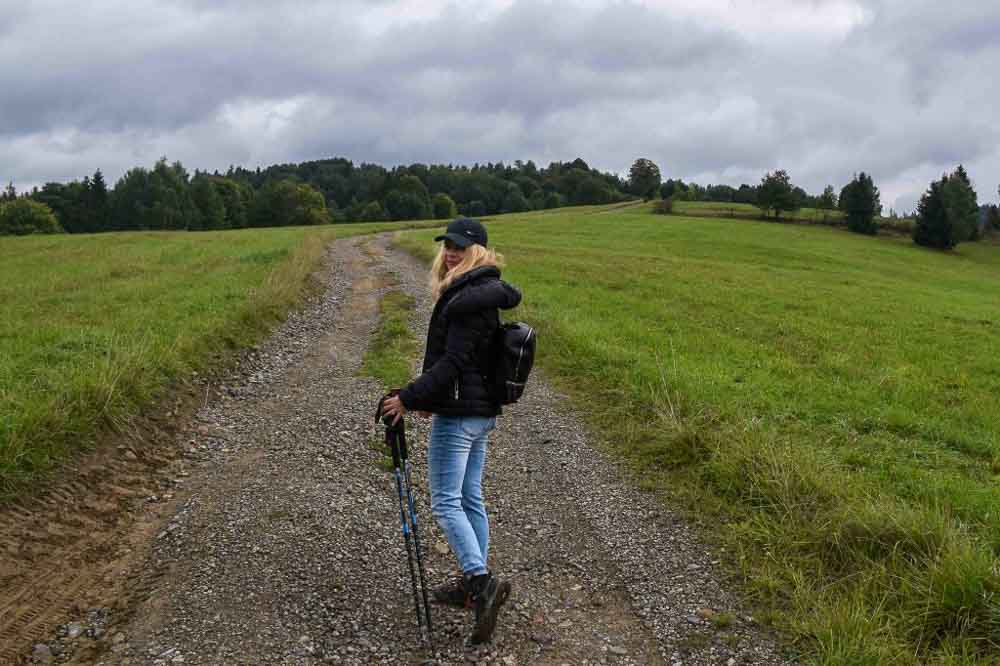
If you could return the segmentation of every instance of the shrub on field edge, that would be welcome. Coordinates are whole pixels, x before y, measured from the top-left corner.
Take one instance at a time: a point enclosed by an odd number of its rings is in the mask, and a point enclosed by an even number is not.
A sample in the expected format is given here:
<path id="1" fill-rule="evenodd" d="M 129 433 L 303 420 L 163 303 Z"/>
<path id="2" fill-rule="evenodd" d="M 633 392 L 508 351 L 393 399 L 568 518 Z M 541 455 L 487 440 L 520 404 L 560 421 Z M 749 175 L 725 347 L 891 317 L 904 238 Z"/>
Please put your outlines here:
<path id="1" fill-rule="evenodd" d="M 501 212 L 506 213 L 514 213 L 526 211 L 530 209 L 530 204 L 521 191 L 516 185 L 512 185 L 505 197 L 502 204 Z"/>
<path id="2" fill-rule="evenodd" d="M 444 193 L 438 193 L 433 196 L 432 203 L 433 214 L 435 219 L 451 219 L 457 216 L 457 207 L 453 199 L 448 195 Z"/>
<path id="3" fill-rule="evenodd" d="M 653 206 L 653 213 L 659 214 L 668 215 L 673 213 L 673 206 L 674 202 L 672 197 L 668 197 L 655 202 Z"/>
<path id="4" fill-rule="evenodd" d="M 0 235 L 24 235 L 36 233 L 42 233 L 46 234 L 63 232 L 52 210 L 45 204 L 26 198 L 20 198 L 0 205 Z"/>
<path id="5" fill-rule="evenodd" d="M 385 221 L 389 219 L 389 215 L 388 214 L 379 201 L 371 201 L 363 207 L 359 216 L 360 221 L 368 222 Z"/>

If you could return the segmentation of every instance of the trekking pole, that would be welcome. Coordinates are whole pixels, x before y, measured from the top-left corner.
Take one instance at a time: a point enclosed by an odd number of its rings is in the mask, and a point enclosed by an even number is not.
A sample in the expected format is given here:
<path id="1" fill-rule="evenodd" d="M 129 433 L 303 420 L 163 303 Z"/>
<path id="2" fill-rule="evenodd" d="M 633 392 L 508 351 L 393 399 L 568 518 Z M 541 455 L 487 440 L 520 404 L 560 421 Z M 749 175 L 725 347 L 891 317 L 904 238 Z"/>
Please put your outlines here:
<path id="1" fill-rule="evenodd" d="M 417 621 L 419 632 L 424 626 L 426 616 L 426 638 L 433 653 L 433 642 L 431 634 L 431 621 L 418 532 L 416 528 L 416 515 L 412 496 L 405 438 L 405 425 L 401 418 L 398 423 L 393 424 L 390 416 L 382 417 L 382 408 L 385 398 L 394 394 L 390 393 L 379 401 L 375 422 L 381 420 L 385 426 L 385 441 L 391 452 L 397 489 L 401 524 L 407 556 Z M 417 589 L 417 574 L 414 568 L 414 557 L 411 545 L 411 532 L 412 532 L 420 576 L 420 584 L 423 593 L 424 609 L 421 613 L 420 596 Z M 404 485 L 406 496 L 406 502 L 404 505 Z"/>
<path id="2" fill-rule="evenodd" d="M 427 586 L 424 566 L 422 556 L 422 551 L 413 496 L 411 478 L 411 471 L 412 467 L 408 459 L 405 430 L 401 419 L 398 440 L 401 460 L 403 464 L 406 493 L 413 536 L 422 597 L 427 628 L 427 636 L 429 645 L 432 652 L 434 651 L 430 606 L 427 593 Z"/>

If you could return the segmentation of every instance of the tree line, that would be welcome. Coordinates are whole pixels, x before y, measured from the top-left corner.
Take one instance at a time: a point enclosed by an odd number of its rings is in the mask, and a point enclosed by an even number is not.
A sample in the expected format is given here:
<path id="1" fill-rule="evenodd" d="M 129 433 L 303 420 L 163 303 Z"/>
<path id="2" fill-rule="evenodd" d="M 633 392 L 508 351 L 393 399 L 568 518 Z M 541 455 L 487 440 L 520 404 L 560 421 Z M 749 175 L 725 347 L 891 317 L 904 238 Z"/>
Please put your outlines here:
<path id="1" fill-rule="evenodd" d="M 662 200 L 656 210 L 665 213 L 672 213 L 674 200 L 753 204 L 765 218 L 772 213 L 777 220 L 784 211 L 790 213 L 806 207 L 822 210 L 841 210 L 847 228 L 854 232 L 870 235 L 877 235 L 882 207 L 879 190 L 870 174 L 859 172 L 836 194 L 833 185 L 827 185 L 821 195 L 813 196 L 793 184 L 784 169 L 766 173 L 756 187 L 744 184 L 737 188 L 724 185 L 701 186 L 671 179 L 662 182 L 659 167 L 649 159 L 641 158 L 634 162 L 630 170 L 629 190 L 649 200 L 658 194 Z M 988 233 L 1000 231 L 1000 208 L 996 205 L 978 205 L 976 192 L 964 167 L 960 164 L 953 172 L 933 181 L 919 202 L 912 229 L 912 239 L 919 245 L 941 249 L 951 249 L 961 242 L 977 241 Z"/>
<path id="2" fill-rule="evenodd" d="M 555 208 L 567 205 L 604 204 L 630 199 L 627 183 L 617 175 L 598 171 L 579 158 L 569 162 L 553 162 L 541 169 L 531 161 L 467 166 L 414 164 L 390 169 L 367 163 L 357 165 L 343 158 L 271 166 L 262 170 L 231 166 L 226 173 L 190 172 L 179 162 L 170 163 L 163 157 L 150 168 L 136 167 L 127 172 L 109 189 L 99 168 L 93 175 L 67 183 L 50 182 L 19 197 L 12 183 L 0 197 L 0 204 L 20 203 L 0 218 L 0 234 L 64 231 L 70 233 L 139 230 L 207 230 L 252 227 L 425 219 L 448 219 L 461 214 L 473 217 Z"/>
<path id="3" fill-rule="evenodd" d="M 150 230 L 197 230 L 421 219 L 448 219 L 460 214 L 474 217 L 587 204 L 605 204 L 637 197 L 661 199 L 661 208 L 669 213 L 675 200 L 751 204 L 777 219 L 802 208 L 841 211 L 848 230 L 876 235 L 882 210 L 879 191 L 870 174 L 859 172 L 837 193 L 831 184 L 816 196 L 793 184 L 786 170 L 768 171 L 757 185 L 701 185 L 670 178 L 663 181 L 659 167 L 647 157 L 635 160 L 626 179 L 593 169 L 580 158 L 539 168 L 531 161 L 467 166 L 414 164 L 390 169 L 367 163 L 357 165 L 343 157 L 263 168 L 230 167 L 226 173 L 188 172 L 180 162 L 169 163 L 163 157 L 150 168 L 136 167 L 127 172 L 109 189 L 101 172 L 68 183 L 50 182 L 19 197 L 12 183 L 0 195 L 0 234 Z M 947 249 L 1000 229 L 1000 210 L 995 205 L 979 206 L 974 188 L 962 165 L 932 183 L 918 205 L 912 232 L 916 244 Z"/>

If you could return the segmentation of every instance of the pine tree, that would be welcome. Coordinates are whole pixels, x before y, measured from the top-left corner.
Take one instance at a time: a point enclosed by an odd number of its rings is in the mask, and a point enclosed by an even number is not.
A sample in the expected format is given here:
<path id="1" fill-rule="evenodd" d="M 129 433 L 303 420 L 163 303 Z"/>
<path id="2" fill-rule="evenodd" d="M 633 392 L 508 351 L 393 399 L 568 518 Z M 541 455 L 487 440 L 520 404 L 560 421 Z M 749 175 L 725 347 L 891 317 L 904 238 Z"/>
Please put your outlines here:
<path id="1" fill-rule="evenodd" d="M 108 230 L 109 226 L 109 210 L 108 189 L 101 170 L 97 168 L 90 182 L 90 186 L 88 199 L 87 203 L 91 213 L 92 228 L 89 230 L 95 232 Z"/>
<path id="2" fill-rule="evenodd" d="M 980 236 L 979 223 L 979 207 L 977 201 L 977 195 L 963 166 L 959 165 L 952 174 L 943 179 L 944 183 L 943 191 L 946 209 L 954 231 L 956 242 L 978 240 Z"/>
<path id="3" fill-rule="evenodd" d="M 221 229 L 227 226 L 225 203 L 210 178 L 204 174 L 198 174 L 191 182 L 191 195 L 195 209 L 189 229 L 196 230 L 208 230 Z"/>
<path id="4" fill-rule="evenodd" d="M 952 249 L 956 243 L 956 233 L 948 214 L 945 198 L 944 190 L 948 177 L 943 175 L 941 181 L 933 181 L 928 190 L 922 197 L 918 205 L 916 221 L 913 233 L 913 242 L 923 246 L 940 249 Z"/>
<path id="5" fill-rule="evenodd" d="M 17 200 L 17 192 L 12 180 L 8 185 L 0 196 L 0 203 L 11 202 Z"/>
<path id="6" fill-rule="evenodd" d="M 880 194 L 872 179 L 867 173 L 861 172 L 847 185 L 842 189 L 839 205 L 840 209 L 845 212 L 848 229 L 857 233 L 875 235 L 879 229 L 874 217 L 881 212 Z"/>

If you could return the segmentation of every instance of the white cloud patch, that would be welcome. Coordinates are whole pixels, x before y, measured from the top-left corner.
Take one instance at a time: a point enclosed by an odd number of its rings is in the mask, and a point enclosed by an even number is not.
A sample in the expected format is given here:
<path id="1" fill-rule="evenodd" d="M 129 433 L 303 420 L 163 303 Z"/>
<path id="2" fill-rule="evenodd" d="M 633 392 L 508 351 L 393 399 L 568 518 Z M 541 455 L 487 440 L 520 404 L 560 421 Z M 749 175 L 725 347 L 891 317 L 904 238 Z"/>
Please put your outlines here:
<path id="1" fill-rule="evenodd" d="M 857 170 L 873 173 L 887 205 L 910 210 L 930 179 L 964 161 L 983 200 L 995 200 L 1000 174 L 1000 140 L 993 114 L 1000 97 L 990 82 L 1000 63 L 1000 10 L 985 2 L 954 5 L 908 0 L 603 0 L 363 1 L 107 0 L 67 8 L 61 1 L 0 2 L 0 179 L 14 178 L 20 186 L 82 177 L 100 166 L 112 182 L 131 166 L 148 165 L 163 154 L 192 168 L 224 169 L 231 164 L 262 165 L 339 155 L 382 164 L 571 159 L 578 156 L 603 169 L 625 172 L 633 159 L 643 155 L 659 163 L 665 175 L 703 182 L 756 182 L 766 169 L 785 168 L 797 183 L 816 193 L 827 183 L 841 187 Z"/>

